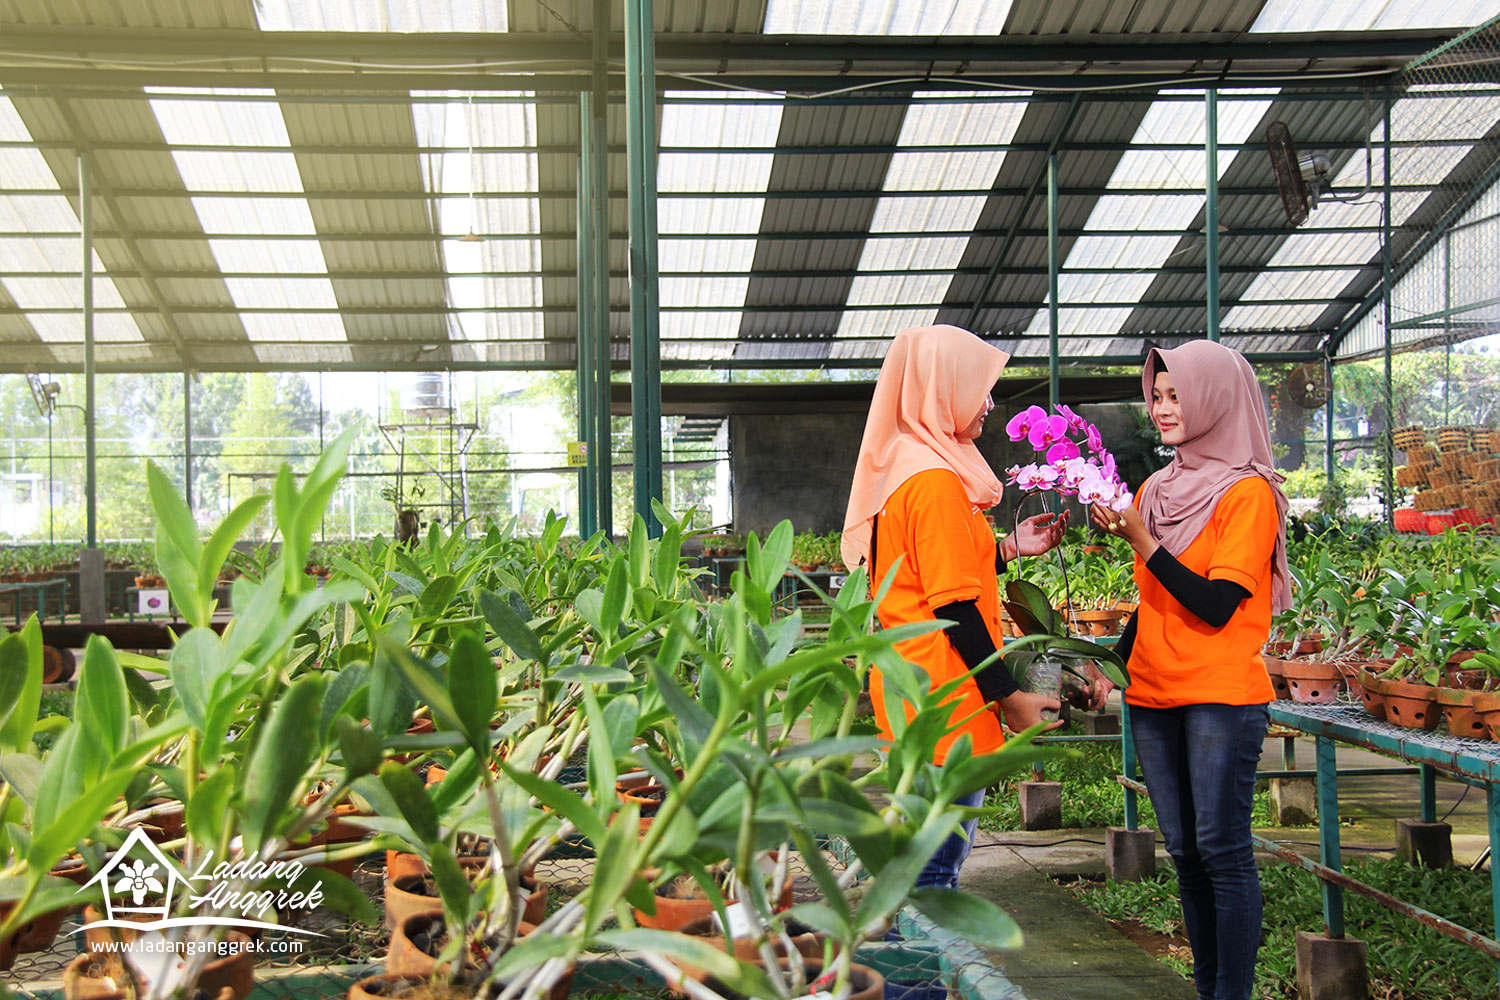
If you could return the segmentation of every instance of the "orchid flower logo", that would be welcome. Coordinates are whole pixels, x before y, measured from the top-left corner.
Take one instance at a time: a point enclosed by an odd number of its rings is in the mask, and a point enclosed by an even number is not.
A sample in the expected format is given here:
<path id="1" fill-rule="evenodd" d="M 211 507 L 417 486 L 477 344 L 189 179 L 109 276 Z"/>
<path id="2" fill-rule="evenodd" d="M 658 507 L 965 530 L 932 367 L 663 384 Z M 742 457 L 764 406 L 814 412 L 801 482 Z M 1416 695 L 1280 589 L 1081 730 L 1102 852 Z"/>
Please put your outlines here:
<path id="1" fill-rule="evenodd" d="M 166 887 L 153 875 L 160 865 L 154 863 L 148 866 L 140 859 L 134 859 L 132 863 L 121 865 L 120 870 L 121 876 L 114 885 L 114 893 L 131 892 L 134 904 L 138 906 L 142 904 L 148 892 L 164 892 Z"/>

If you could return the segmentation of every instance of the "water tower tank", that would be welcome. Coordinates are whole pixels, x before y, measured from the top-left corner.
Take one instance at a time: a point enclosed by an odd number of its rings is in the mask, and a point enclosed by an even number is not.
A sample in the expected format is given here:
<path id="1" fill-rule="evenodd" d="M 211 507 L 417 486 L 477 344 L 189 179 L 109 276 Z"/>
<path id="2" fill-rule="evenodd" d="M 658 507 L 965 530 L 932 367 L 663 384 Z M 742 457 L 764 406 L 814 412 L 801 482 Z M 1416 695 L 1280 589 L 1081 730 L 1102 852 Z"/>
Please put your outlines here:
<path id="1" fill-rule="evenodd" d="M 423 421 L 448 420 L 451 416 L 446 379 L 442 373 L 417 373 L 403 391 L 402 408 L 406 419 Z"/>

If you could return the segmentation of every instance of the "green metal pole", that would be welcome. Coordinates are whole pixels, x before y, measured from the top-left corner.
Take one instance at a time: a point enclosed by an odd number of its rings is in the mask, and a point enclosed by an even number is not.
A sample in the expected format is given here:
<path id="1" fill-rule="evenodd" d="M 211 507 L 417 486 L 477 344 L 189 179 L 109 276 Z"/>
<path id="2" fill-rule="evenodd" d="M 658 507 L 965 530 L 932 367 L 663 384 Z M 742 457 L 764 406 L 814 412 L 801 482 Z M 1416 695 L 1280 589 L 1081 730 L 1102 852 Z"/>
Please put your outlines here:
<path id="1" fill-rule="evenodd" d="M 1324 361 L 1328 369 L 1331 390 L 1325 407 L 1324 432 L 1325 454 L 1324 460 L 1326 481 L 1332 486 L 1336 475 L 1336 465 L 1334 457 L 1334 439 L 1336 383 L 1334 377 L 1335 369 L 1330 358 Z"/>
<path id="2" fill-rule="evenodd" d="M 192 377 L 189 372 L 183 371 L 183 420 L 184 464 L 184 498 L 190 512 L 193 507 L 193 473 L 192 464 L 193 460 L 192 441 Z"/>
<path id="3" fill-rule="evenodd" d="M 611 309 L 610 276 L 608 139 L 607 130 L 608 86 L 608 44 L 611 22 L 611 0 L 594 0 L 593 64 L 592 140 L 590 148 L 594 160 L 592 202 L 595 261 L 592 276 L 595 283 L 593 298 L 594 304 L 595 393 L 594 412 L 597 423 L 595 443 L 598 451 L 590 458 L 595 462 L 597 494 L 596 511 L 599 527 L 608 537 L 613 532 L 613 454 L 610 386 L 612 365 L 610 314 Z"/>
<path id="4" fill-rule="evenodd" d="M 1444 425 L 1452 424 L 1450 412 L 1451 362 L 1452 352 L 1452 326 L 1451 315 L 1452 307 L 1451 294 L 1452 290 L 1451 249 L 1451 241 L 1452 235 L 1451 231 L 1444 236 L 1444 298 L 1443 307 L 1446 314 L 1444 321 L 1445 373 L 1443 395 Z"/>
<path id="5" fill-rule="evenodd" d="M 1047 249 L 1049 292 L 1048 308 L 1049 326 L 1049 355 L 1048 362 L 1049 384 L 1049 403 L 1054 409 L 1060 402 L 1059 323 L 1059 265 L 1058 172 L 1058 155 L 1054 152 L 1048 157 L 1047 188 Z"/>
<path id="6" fill-rule="evenodd" d="M 1393 443 L 1391 433 L 1395 422 L 1392 383 L 1393 374 L 1392 311 L 1393 276 L 1390 243 L 1391 185 L 1392 176 L 1391 155 L 1391 93 L 1388 88 L 1385 93 L 1384 114 L 1384 167 L 1381 252 L 1383 297 L 1384 365 L 1383 397 L 1385 421 L 1381 453 L 1385 512 L 1388 528 L 1394 531 Z"/>
<path id="7" fill-rule="evenodd" d="M 652 509 L 652 500 L 662 498 L 659 313 L 656 218 L 656 144 L 653 4 L 646 0 L 626 0 L 625 53 L 626 57 L 627 127 L 630 221 L 630 246 L 632 421 L 635 512 L 643 517 L 651 537 L 659 537 L 661 530 Z"/>
<path id="8" fill-rule="evenodd" d="M 578 436 L 586 448 L 584 463 L 579 469 L 579 533 L 582 538 L 591 537 L 597 530 L 596 506 L 597 496 L 595 445 L 593 438 L 598 427 L 593 410 L 597 393 L 594 373 L 595 353 L 592 341 L 595 332 L 593 295 L 595 286 L 592 273 L 595 265 L 593 221 L 592 130 L 591 93 L 579 94 L 580 128 L 580 145 L 578 165 L 577 206 L 577 376 Z"/>
<path id="9" fill-rule="evenodd" d="M 84 415 L 85 434 L 86 548 L 93 549 L 97 547 L 95 381 L 94 304 L 92 277 L 92 210 L 89 153 L 80 151 L 78 160 L 79 180 L 79 210 L 82 252 L 82 310 L 85 388 Z"/>
<path id="10" fill-rule="evenodd" d="M 1492 903 L 1492 912 L 1496 938 L 1500 940 L 1500 785 L 1489 781 L 1486 785 L 1486 796 L 1490 858 L 1489 865 L 1491 877 Z M 1500 973 L 1499 965 L 1496 973 Z"/>
<path id="11" fill-rule="evenodd" d="M 1205 138 L 1206 160 L 1206 207 L 1205 211 L 1207 308 L 1206 337 L 1211 341 L 1220 341 L 1220 311 L 1217 183 L 1218 163 L 1217 119 L 1217 91 L 1210 87 L 1206 92 L 1206 133 Z"/>
<path id="12" fill-rule="evenodd" d="M 1316 758 L 1316 778 L 1320 843 L 1320 859 L 1323 864 L 1336 871 L 1342 871 L 1339 828 L 1335 742 L 1330 738 L 1318 735 L 1315 740 Z M 1325 923 L 1329 937 L 1341 939 L 1344 935 L 1344 929 L 1342 888 L 1329 882 L 1322 884 Z"/>
<path id="13" fill-rule="evenodd" d="M 1122 769 L 1124 777 L 1133 780 L 1139 780 L 1137 770 L 1129 705 L 1122 701 L 1121 714 Z M 1124 824 L 1127 830 L 1135 830 L 1138 826 L 1138 796 L 1135 790 L 1127 786 L 1124 790 Z"/>

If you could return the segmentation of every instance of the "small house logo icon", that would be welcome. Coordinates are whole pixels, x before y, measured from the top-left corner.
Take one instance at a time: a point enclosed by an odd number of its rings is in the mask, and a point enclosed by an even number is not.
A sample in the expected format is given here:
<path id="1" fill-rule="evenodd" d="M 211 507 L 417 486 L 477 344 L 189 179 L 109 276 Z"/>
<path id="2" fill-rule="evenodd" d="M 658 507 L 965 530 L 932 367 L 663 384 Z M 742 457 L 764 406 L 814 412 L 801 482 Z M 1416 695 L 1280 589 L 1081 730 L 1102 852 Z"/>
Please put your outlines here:
<path id="1" fill-rule="evenodd" d="M 83 888 L 99 883 L 104 898 L 105 918 L 103 924 L 134 922 L 120 919 L 119 915 L 147 916 L 160 920 L 166 920 L 171 912 L 173 897 L 180 883 L 186 886 L 186 881 L 174 865 L 147 836 L 144 828 L 136 827 L 130 833 L 121 847 Z M 153 900 L 160 900 L 158 905 L 144 905 Z"/>

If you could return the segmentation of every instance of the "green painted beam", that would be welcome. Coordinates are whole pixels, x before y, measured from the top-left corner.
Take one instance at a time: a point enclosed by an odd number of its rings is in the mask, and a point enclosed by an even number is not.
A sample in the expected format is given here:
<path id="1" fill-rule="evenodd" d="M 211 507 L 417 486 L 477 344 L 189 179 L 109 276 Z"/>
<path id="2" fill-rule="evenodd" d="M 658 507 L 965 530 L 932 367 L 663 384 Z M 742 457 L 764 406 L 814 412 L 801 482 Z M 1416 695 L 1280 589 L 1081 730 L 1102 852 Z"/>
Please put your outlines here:
<path id="1" fill-rule="evenodd" d="M 1206 338 L 1216 343 L 1220 338 L 1219 242 L 1218 139 L 1218 92 L 1211 89 L 1205 92 L 1205 110 L 1206 120 L 1205 141 L 1206 169 L 1205 216 Z"/>

